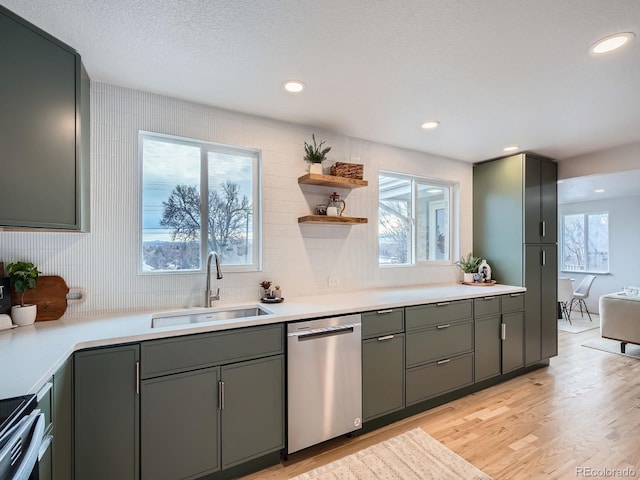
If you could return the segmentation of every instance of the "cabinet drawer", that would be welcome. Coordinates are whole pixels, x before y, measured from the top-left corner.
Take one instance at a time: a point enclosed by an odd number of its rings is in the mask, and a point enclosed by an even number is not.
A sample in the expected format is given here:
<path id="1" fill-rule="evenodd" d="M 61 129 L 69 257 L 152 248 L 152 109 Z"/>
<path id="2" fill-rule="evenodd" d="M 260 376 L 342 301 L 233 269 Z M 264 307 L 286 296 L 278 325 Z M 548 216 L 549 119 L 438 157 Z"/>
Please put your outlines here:
<path id="1" fill-rule="evenodd" d="M 525 293 L 521 292 L 502 296 L 502 313 L 509 313 L 524 310 L 525 304 Z"/>
<path id="2" fill-rule="evenodd" d="M 473 350 L 473 323 L 471 322 L 452 324 L 444 324 L 437 327 L 409 333 L 406 336 L 406 364 L 407 368 L 437 360 L 444 359 L 464 353 L 469 352 Z"/>
<path id="3" fill-rule="evenodd" d="M 363 339 L 404 332 L 404 308 L 397 308 L 395 309 L 385 309 L 377 311 L 362 313 L 362 333 Z"/>
<path id="4" fill-rule="evenodd" d="M 479 317 L 500 314 L 500 296 L 488 296 L 486 297 L 478 298 L 474 299 L 474 316 Z"/>
<path id="5" fill-rule="evenodd" d="M 438 395 L 469 385 L 473 383 L 473 354 L 470 353 L 465 355 L 418 367 L 407 370 L 406 375 L 406 402 L 408 406 Z"/>
<path id="6" fill-rule="evenodd" d="M 409 307 L 405 308 L 406 327 L 407 331 L 414 329 L 425 327 L 472 318 L 472 300 L 465 300 L 437 303 L 419 306 Z"/>
<path id="7" fill-rule="evenodd" d="M 146 378 L 200 368 L 276 354 L 284 353 L 284 332 L 282 324 L 232 330 L 150 341 L 142 343 L 141 358 L 141 378 Z"/>

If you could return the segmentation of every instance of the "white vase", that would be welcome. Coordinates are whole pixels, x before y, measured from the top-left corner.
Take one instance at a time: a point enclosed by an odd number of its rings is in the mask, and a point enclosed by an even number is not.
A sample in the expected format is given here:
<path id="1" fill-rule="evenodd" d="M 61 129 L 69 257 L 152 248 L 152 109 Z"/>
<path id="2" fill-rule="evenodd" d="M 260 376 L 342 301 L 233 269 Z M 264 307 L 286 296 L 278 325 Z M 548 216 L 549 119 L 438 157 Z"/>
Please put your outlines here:
<path id="1" fill-rule="evenodd" d="M 310 163 L 309 166 L 309 173 L 318 174 L 323 174 L 323 167 L 322 163 Z"/>
<path id="2" fill-rule="evenodd" d="M 35 321 L 37 313 L 37 305 L 33 304 L 28 305 L 23 306 L 18 305 L 12 306 L 11 311 L 11 316 L 13 323 L 19 326 L 25 326 L 32 325 Z"/>
<path id="3" fill-rule="evenodd" d="M 473 283 L 474 281 L 474 273 L 463 273 L 463 279 L 464 283 Z"/>

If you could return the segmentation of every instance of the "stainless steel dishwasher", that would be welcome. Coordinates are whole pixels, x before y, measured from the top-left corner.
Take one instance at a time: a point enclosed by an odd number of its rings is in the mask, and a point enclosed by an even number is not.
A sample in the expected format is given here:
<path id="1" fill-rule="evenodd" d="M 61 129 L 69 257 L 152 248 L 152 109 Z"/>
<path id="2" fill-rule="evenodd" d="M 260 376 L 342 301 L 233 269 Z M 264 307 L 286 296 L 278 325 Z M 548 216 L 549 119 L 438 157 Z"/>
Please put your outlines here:
<path id="1" fill-rule="evenodd" d="M 288 340 L 288 438 L 287 452 L 292 453 L 318 443 L 361 428 L 362 407 L 361 330 L 361 315 L 355 314 L 345 316 L 308 321 L 291 323 L 287 326 Z"/>

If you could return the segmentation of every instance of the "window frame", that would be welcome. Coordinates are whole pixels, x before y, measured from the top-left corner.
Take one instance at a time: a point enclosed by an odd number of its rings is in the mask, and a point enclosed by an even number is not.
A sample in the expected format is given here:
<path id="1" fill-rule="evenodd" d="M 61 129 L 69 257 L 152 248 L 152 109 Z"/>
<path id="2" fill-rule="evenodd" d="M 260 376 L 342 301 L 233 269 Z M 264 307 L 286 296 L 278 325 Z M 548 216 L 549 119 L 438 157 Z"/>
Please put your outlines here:
<path id="1" fill-rule="evenodd" d="M 258 149 L 225 144 L 169 134 L 140 130 L 138 136 L 139 206 L 140 218 L 138 232 L 138 258 L 137 265 L 138 275 L 180 275 L 206 273 L 206 260 L 209 253 L 206 239 L 208 234 L 207 230 L 208 222 L 201 220 L 208 217 L 207 201 L 203 201 L 202 192 L 208 192 L 209 182 L 208 156 L 210 152 L 234 155 L 235 154 L 251 157 L 253 165 L 252 172 L 253 176 L 252 187 L 252 208 L 251 219 L 253 243 L 252 248 L 252 262 L 247 264 L 223 265 L 224 272 L 255 272 L 262 271 L 263 230 L 262 219 L 263 210 L 262 191 L 262 151 Z M 144 225 L 143 221 L 144 213 L 144 154 L 143 142 L 147 139 L 200 148 L 200 219 L 200 268 L 186 270 L 143 270 L 144 252 Z"/>
<path id="2" fill-rule="evenodd" d="M 459 230 L 457 220 L 459 182 L 390 171 L 386 170 L 378 170 L 378 202 L 377 217 L 378 233 L 377 252 L 379 268 L 398 268 L 436 266 L 450 266 L 455 264 L 454 259 L 455 246 L 458 244 L 457 237 Z M 411 248 L 408 249 L 409 262 L 396 264 L 380 263 L 380 217 L 379 213 L 380 195 L 379 181 L 380 176 L 391 177 L 411 182 L 411 204 L 409 208 Z M 448 189 L 448 207 L 447 212 L 449 220 L 449 235 L 447 247 L 449 259 L 445 260 L 418 260 L 417 244 L 418 236 L 418 218 L 419 210 L 417 205 L 419 185 L 424 185 Z"/>
<path id="3" fill-rule="evenodd" d="M 560 271 L 568 273 L 593 274 L 605 275 L 610 274 L 610 225 L 609 223 L 610 215 L 609 211 L 594 211 L 568 213 L 562 213 L 562 222 L 560 256 Z M 589 234 L 588 217 L 592 215 L 607 215 L 607 253 L 608 257 L 606 270 L 595 270 L 588 268 L 588 250 Z M 567 216 L 582 216 L 584 223 L 584 242 L 585 240 L 584 249 L 586 257 L 585 261 L 585 269 L 581 270 L 567 269 L 565 263 L 565 225 Z"/>

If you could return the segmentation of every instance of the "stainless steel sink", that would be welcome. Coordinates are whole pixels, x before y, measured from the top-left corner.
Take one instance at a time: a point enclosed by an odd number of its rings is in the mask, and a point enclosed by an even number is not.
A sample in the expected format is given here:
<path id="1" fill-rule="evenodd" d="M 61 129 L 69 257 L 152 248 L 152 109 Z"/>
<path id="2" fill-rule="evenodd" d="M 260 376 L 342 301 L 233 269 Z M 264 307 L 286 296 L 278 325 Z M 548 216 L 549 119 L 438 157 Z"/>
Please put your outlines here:
<path id="1" fill-rule="evenodd" d="M 177 326 L 181 325 L 202 323 L 245 318 L 272 314 L 273 313 L 259 306 L 247 306 L 224 309 L 208 309 L 204 311 L 193 312 L 189 313 L 160 316 L 152 318 L 152 328 L 161 327 Z"/>

